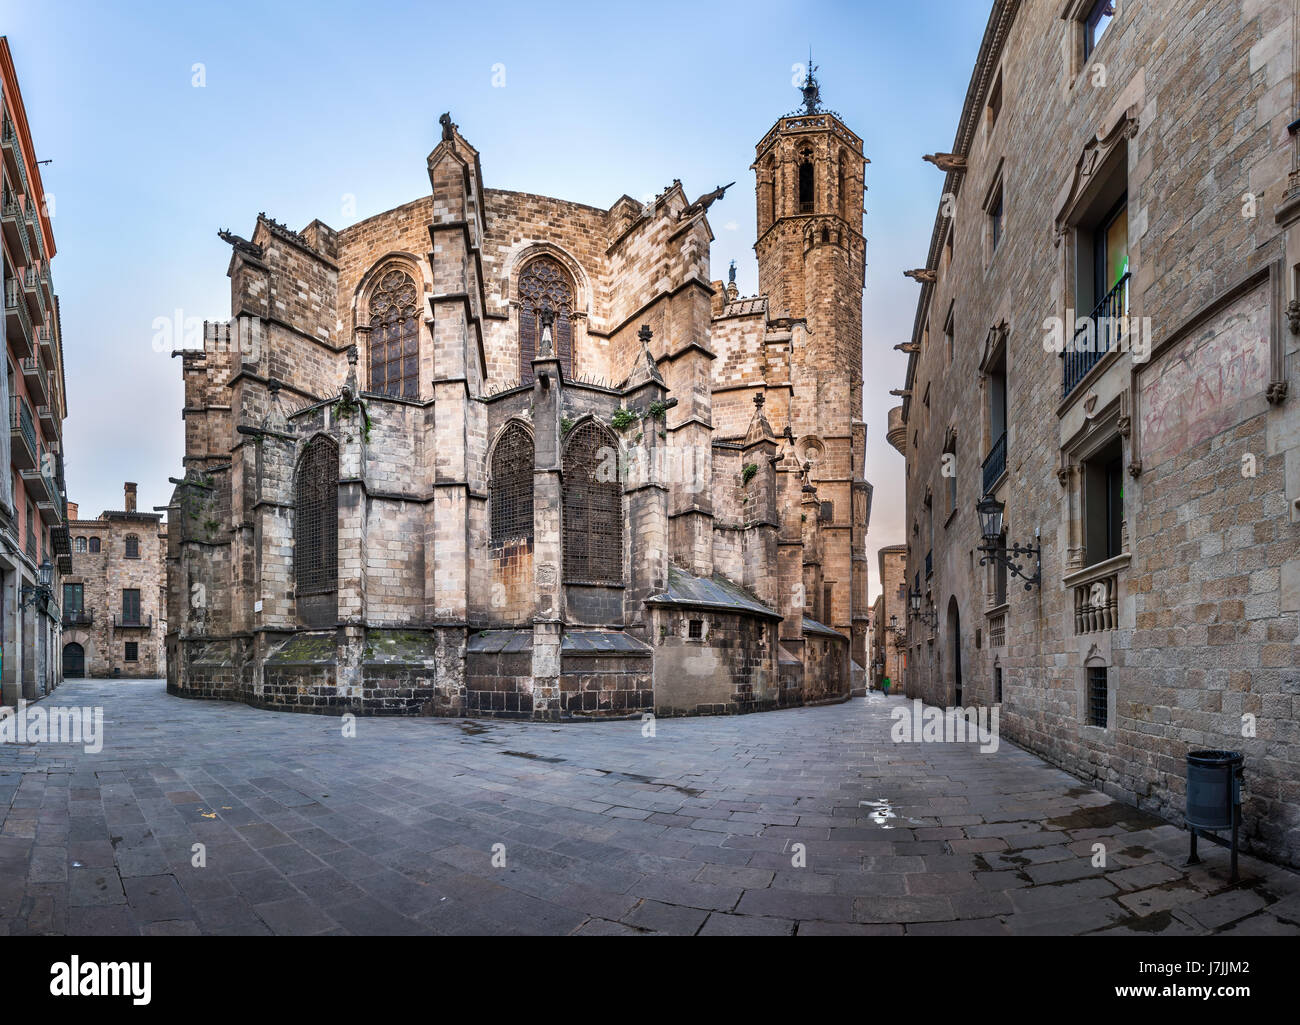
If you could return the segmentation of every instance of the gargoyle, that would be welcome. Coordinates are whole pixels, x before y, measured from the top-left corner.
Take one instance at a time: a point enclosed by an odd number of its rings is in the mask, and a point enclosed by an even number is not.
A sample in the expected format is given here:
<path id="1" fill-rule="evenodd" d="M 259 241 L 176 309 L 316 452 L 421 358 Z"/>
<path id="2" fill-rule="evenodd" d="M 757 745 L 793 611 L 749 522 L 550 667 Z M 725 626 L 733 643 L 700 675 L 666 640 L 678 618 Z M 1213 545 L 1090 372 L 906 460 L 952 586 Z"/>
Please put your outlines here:
<path id="1" fill-rule="evenodd" d="M 950 153 L 937 153 L 924 155 L 923 160 L 933 164 L 941 170 L 947 172 L 965 172 L 967 168 L 967 161 L 965 157 Z"/>
<path id="2" fill-rule="evenodd" d="M 218 234 L 221 239 L 232 246 L 235 250 L 258 259 L 262 258 L 263 252 L 262 247 L 224 229 L 220 229 Z"/>
<path id="3" fill-rule="evenodd" d="M 681 212 L 679 219 L 684 220 L 694 215 L 707 212 L 713 203 L 724 197 L 727 190 L 735 185 L 735 181 L 726 186 L 721 186 L 711 192 L 701 196 L 693 203 Z"/>
<path id="4" fill-rule="evenodd" d="M 923 284 L 934 284 L 937 280 L 937 271 L 924 268 L 913 270 L 905 271 L 904 276 Z"/>

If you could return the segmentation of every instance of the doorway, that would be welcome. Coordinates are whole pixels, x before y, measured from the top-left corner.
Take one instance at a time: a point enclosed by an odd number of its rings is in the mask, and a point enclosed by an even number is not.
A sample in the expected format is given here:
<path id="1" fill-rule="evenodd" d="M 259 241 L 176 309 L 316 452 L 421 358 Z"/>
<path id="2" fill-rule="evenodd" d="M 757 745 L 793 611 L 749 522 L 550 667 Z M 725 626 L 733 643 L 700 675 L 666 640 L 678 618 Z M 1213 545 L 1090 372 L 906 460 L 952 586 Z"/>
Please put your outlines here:
<path id="1" fill-rule="evenodd" d="M 74 642 L 70 642 L 63 647 L 63 674 L 65 679 L 83 678 L 85 673 L 85 656 L 83 646 Z"/>
<path id="2" fill-rule="evenodd" d="M 952 669 L 953 703 L 954 707 L 961 707 L 963 694 L 960 619 L 959 611 L 955 596 L 951 596 L 948 604 L 947 617 L 947 623 L 949 640 L 950 662 Z"/>

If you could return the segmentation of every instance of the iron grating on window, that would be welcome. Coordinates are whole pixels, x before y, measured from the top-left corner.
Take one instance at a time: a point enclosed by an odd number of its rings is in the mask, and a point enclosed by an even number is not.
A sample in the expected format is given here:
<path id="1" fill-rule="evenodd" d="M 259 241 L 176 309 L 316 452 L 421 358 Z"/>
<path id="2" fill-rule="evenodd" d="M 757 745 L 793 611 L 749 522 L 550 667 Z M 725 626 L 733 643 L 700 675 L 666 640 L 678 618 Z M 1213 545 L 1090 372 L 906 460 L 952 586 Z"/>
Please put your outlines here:
<path id="1" fill-rule="evenodd" d="M 299 466 L 296 489 L 295 545 L 295 571 L 297 592 L 299 596 L 337 592 L 338 466 L 338 448 L 332 440 L 321 435 L 309 442 Z"/>
<path id="2" fill-rule="evenodd" d="M 534 533 L 534 444 L 528 432 L 521 424 L 513 423 L 506 428 L 497 444 L 492 456 L 490 491 L 490 527 L 492 543 L 497 545 L 518 540 L 533 540 Z"/>
<path id="3" fill-rule="evenodd" d="M 563 469 L 564 562 L 566 581 L 621 584 L 623 580 L 621 488 L 618 471 L 618 444 L 614 437 L 592 421 L 587 421 L 571 430 L 564 454 Z"/>
<path id="4" fill-rule="evenodd" d="M 1104 667 L 1088 667 L 1088 719 L 1089 725 L 1104 728 L 1108 727 L 1108 669 Z"/>

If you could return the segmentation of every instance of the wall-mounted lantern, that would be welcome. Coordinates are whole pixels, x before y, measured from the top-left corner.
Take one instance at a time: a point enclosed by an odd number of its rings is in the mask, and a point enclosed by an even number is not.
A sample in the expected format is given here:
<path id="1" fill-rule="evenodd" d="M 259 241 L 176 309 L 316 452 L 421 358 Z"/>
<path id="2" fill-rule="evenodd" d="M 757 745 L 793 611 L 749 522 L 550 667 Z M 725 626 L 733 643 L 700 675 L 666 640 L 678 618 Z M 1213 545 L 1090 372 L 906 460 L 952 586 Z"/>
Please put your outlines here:
<path id="1" fill-rule="evenodd" d="M 1002 539 L 1005 506 L 990 495 L 981 500 L 976 507 L 981 523 L 983 542 L 978 548 L 981 553 L 980 566 L 995 562 L 1005 567 L 1008 573 L 1025 581 L 1025 590 L 1031 590 L 1036 585 L 1041 586 L 1041 545 L 1022 545 L 1018 542 L 1008 549 Z M 1034 560 L 1034 572 L 1031 577 L 1026 566 L 1022 568 L 1022 559 L 1026 564 L 1030 558 Z M 1037 530 L 1034 539 L 1038 540 Z"/>

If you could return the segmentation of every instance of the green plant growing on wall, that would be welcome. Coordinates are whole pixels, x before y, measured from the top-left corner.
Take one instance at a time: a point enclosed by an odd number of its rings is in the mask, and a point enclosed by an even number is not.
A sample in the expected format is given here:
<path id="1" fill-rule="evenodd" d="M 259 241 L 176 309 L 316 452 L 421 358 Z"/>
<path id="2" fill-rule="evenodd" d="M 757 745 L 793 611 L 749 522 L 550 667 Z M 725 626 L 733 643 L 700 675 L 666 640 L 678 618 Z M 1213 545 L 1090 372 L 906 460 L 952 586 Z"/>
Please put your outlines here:
<path id="1" fill-rule="evenodd" d="M 611 422 L 615 429 L 619 430 L 623 430 L 631 426 L 638 421 L 638 415 L 633 411 L 626 408 L 619 408 L 613 415 Z"/>
<path id="2" fill-rule="evenodd" d="M 561 428 L 562 436 L 566 436 L 572 430 L 576 422 L 567 416 L 563 416 L 561 420 Z"/>
<path id="3" fill-rule="evenodd" d="M 743 484 L 748 485 L 757 473 L 759 468 L 757 464 L 750 463 L 744 466 L 742 473 Z"/>
<path id="4" fill-rule="evenodd" d="M 372 423 L 363 404 L 356 401 L 349 401 L 341 397 L 333 408 L 333 415 L 336 420 L 350 419 L 353 413 L 359 410 L 361 415 L 362 425 L 362 436 L 366 443 L 370 443 Z"/>
<path id="5" fill-rule="evenodd" d="M 649 408 L 649 415 L 653 418 L 661 421 L 665 419 L 668 407 L 667 403 L 657 400 L 650 403 Z"/>

